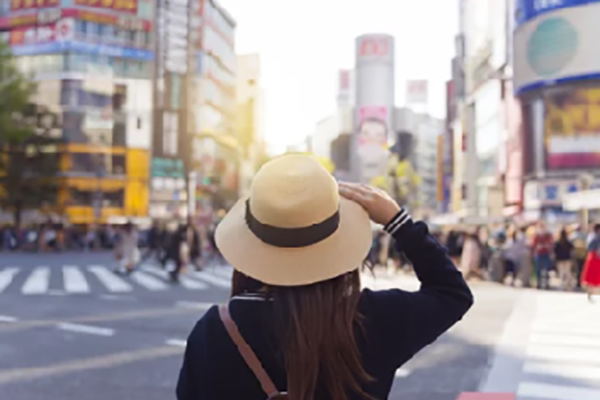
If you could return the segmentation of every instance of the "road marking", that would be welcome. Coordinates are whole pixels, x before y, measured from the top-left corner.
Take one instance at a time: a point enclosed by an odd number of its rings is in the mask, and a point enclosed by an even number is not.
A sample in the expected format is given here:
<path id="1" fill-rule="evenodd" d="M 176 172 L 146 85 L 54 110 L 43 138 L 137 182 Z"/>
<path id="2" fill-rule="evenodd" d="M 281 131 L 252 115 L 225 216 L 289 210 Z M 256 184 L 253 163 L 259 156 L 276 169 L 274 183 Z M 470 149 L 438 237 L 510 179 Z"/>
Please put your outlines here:
<path id="1" fill-rule="evenodd" d="M 230 280 L 232 278 L 233 270 L 232 268 L 222 267 L 216 267 L 213 269 L 213 273 L 222 277 Z"/>
<path id="2" fill-rule="evenodd" d="M 88 270 L 95 275 L 98 279 L 109 291 L 118 293 L 129 292 L 133 289 L 131 285 L 124 280 L 117 276 L 106 268 L 106 267 L 98 265 L 93 266 L 89 266 Z"/>
<path id="3" fill-rule="evenodd" d="M 576 347 L 563 347 L 543 345 L 529 345 L 527 349 L 527 356 L 535 359 L 559 362 L 565 362 L 592 363 L 600 360 L 600 350 Z"/>
<path id="4" fill-rule="evenodd" d="M 189 278 L 185 276 L 180 276 L 179 280 L 182 286 L 187 289 L 196 290 L 203 290 L 208 288 L 208 285 L 202 282 L 197 281 Z M 167 280 L 170 279 L 169 273 L 165 270 L 156 267 L 145 265 L 141 268 L 146 272 L 158 276 L 163 279 Z"/>
<path id="5" fill-rule="evenodd" d="M 131 277 L 135 282 L 151 291 L 157 291 L 166 290 L 169 286 L 164 282 L 144 272 L 137 270 L 139 271 L 134 271 L 131 275 Z"/>
<path id="6" fill-rule="evenodd" d="M 590 337 L 573 335 L 557 334 L 543 333 L 545 334 L 537 333 L 533 333 L 530 337 L 530 343 L 544 345 L 573 346 L 593 348 L 600 348 L 600 341 L 598 337 Z M 600 336 L 600 330 L 597 335 Z"/>
<path id="7" fill-rule="evenodd" d="M 533 326 L 532 331 L 539 333 L 545 332 L 550 333 L 556 333 L 581 335 L 596 336 L 600 336 L 600 329 L 596 328 L 572 327 L 567 325 L 557 326 L 559 325 L 550 327 L 546 326 Z"/>
<path id="8" fill-rule="evenodd" d="M 596 400 L 600 399 L 600 390 L 596 389 L 589 389 L 577 387 L 529 382 L 524 382 L 519 384 L 517 391 L 517 397 L 537 398 L 549 400 Z"/>
<path id="9" fill-rule="evenodd" d="M 165 342 L 168 346 L 183 347 L 184 349 L 187 345 L 187 344 L 186 340 L 176 339 L 170 339 Z"/>
<path id="10" fill-rule="evenodd" d="M 194 277 L 202 280 L 212 284 L 216 286 L 229 289 L 231 286 L 231 281 L 223 279 L 216 276 L 208 273 L 204 271 L 192 271 L 191 274 Z"/>
<path id="11" fill-rule="evenodd" d="M 57 323 L 57 328 L 61 330 L 75 332 L 80 333 L 84 333 L 96 335 L 109 337 L 114 335 L 114 330 L 112 329 L 92 326 L 79 324 L 67 323 Z"/>
<path id="12" fill-rule="evenodd" d="M 65 291 L 69 293 L 90 293 L 90 288 L 87 282 L 83 273 L 78 267 L 74 266 L 63 266 L 63 276 Z"/>
<path id="13" fill-rule="evenodd" d="M 12 323 L 17 321 L 19 320 L 15 317 L 3 315 L 0 315 L 0 322 L 5 323 Z"/>
<path id="14" fill-rule="evenodd" d="M 26 295 L 43 294 L 47 292 L 49 288 L 50 268 L 45 266 L 43 267 L 37 267 L 30 275 L 26 281 L 22 288 L 22 293 Z"/>
<path id="15" fill-rule="evenodd" d="M 18 273 L 19 269 L 15 267 L 8 267 L 0 271 L 0 293 L 1 293 L 9 286 L 13 279 Z"/>
<path id="16" fill-rule="evenodd" d="M 580 380 L 590 380 L 598 382 L 600 381 L 600 367 L 589 366 L 585 366 L 577 364 L 554 364 L 538 362 L 526 362 L 522 370 L 526 373 L 542 375 L 551 375 L 559 377 Z"/>
<path id="17" fill-rule="evenodd" d="M 195 313 L 198 311 L 187 308 L 178 308 L 171 306 L 167 308 L 162 308 L 146 309 L 138 311 L 130 311 L 118 313 L 94 315 L 90 316 L 89 315 L 70 318 L 67 320 L 72 323 L 93 323 L 115 321 L 126 321 L 130 320 L 158 318 L 174 315 L 178 315 L 191 313 Z M 0 333 L 5 332 L 12 332 L 48 326 L 53 326 L 66 321 L 50 320 L 30 320 L 17 322 L 9 325 L 0 325 Z"/>
<path id="18" fill-rule="evenodd" d="M 409 376 L 410 375 L 412 371 L 405 368 L 400 368 L 396 370 L 395 375 L 396 378 L 405 378 Z"/>
<path id="19" fill-rule="evenodd" d="M 206 310 L 212 306 L 214 304 L 210 303 L 198 302 L 178 301 L 176 304 L 176 306 L 189 309 L 197 309 Z"/>
<path id="20" fill-rule="evenodd" d="M 180 355 L 182 351 L 181 347 L 169 346 L 162 346 L 160 347 L 117 353 L 84 359 L 68 361 L 46 366 L 28 368 L 5 370 L 0 371 L 0 385 L 5 384 L 33 380 L 53 376 L 70 374 L 90 370 L 104 369 L 126 364 L 165 357 Z"/>

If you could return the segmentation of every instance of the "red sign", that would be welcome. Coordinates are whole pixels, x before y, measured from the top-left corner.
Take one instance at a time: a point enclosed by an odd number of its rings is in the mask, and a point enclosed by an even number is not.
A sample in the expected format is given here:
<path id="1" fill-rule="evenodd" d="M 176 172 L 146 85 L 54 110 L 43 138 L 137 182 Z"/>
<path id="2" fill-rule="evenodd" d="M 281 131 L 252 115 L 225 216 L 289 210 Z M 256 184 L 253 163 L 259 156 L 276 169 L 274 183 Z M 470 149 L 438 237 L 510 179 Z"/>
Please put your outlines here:
<path id="1" fill-rule="evenodd" d="M 137 14 L 137 0 L 75 0 L 75 4 L 82 6 L 92 7 L 96 8 L 109 9 L 120 11 L 125 11 L 133 14 Z"/>
<path id="2" fill-rule="evenodd" d="M 363 37 L 360 44 L 359 53 L 359 57 L 375 57 L 380 58 L 387 57 L 390 52 L 390 41 L 388 37 L 371 36 Z"/>
<path id="3" fill-rule="evenodd" d="M 11 10 L 16 11 L 16 10 L 33 9 L 53 7 L 56 7 L 60 5 L 60 0 L 12 0 L 11 5 Z"/>

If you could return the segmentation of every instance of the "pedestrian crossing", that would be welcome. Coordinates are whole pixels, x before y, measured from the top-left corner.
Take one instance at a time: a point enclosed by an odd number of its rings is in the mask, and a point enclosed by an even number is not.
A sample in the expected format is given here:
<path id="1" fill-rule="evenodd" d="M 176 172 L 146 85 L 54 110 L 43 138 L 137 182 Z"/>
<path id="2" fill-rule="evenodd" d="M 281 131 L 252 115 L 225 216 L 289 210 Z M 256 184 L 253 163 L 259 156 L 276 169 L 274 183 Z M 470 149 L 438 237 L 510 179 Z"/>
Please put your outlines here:
<path id="1" fill-rule="evenodd" d="M 80 266 L 76 265 L 50 266 L 41 265 L 33 268 L 23 268 L 15 266 L 0 266 L 0 295 L 17 294 L 28 296 L 48 295 L 53 293 L 76 294 L 89 294 L 98 293 L 125 294 L 140 290 L 151 292 L 165 292 L 180 287 L 185 290 L 200 291 L 216 288 L 221 289 L 230 289 L 232 269 L 225 266 L 212 268 L 205 271 L 196 271 L 189 268 L 187 272 L 181 275 L 179 285 L 174 285 L 170 281 L 168 272 L 155 264 L 144 264 L 128 276 L 115 274 L 111 268 L 103 265 L 94 265 Z"/>
<path id="2" fill-rule="evenodd" d="M 589 304 L 583 294 L 541 293 L 538 297 L 524 351 L 524 362 L 517 388 L 517 400 L 600 400 L 600 305 Z"/>

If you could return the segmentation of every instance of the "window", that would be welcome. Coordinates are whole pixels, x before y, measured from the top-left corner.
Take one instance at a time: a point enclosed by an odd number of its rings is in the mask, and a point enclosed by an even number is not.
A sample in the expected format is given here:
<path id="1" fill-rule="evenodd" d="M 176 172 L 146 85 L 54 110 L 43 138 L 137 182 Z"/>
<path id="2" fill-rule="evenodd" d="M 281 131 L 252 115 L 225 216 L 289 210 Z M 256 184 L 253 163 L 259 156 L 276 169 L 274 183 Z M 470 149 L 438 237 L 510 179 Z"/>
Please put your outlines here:
<path id="1" fill-rule="evenodd" d="M 170 155 L 176 155 L 178 151 L 178 114 L 170 112 L 165 112 L 163 115 L 163 153 Z"/>
<path id="2" fill-rule="evenodd" d="M 116 36 L 115 34 L 115 30 L 113 26 L 114 25 L 106 24 L 102 24 L 101 27 L 100 33 L 103 39 L 106 39 L 111 40 Z"/>
<path id="3" fill-rule="evenodd" d="M 111 171 L 113 175 L 125 175 L 126 173 L 126 156 L 121 154 L 113 154 L 112 157 L 112 166 Z"/>
<path id="4" fill-rule="evenodd" d="M 78 35 L 78 36 L 82 36 L 85 37 L 87 33 L 87 26 L 88 22 L 84 20 L 75 19 L 75 30 Z"/>

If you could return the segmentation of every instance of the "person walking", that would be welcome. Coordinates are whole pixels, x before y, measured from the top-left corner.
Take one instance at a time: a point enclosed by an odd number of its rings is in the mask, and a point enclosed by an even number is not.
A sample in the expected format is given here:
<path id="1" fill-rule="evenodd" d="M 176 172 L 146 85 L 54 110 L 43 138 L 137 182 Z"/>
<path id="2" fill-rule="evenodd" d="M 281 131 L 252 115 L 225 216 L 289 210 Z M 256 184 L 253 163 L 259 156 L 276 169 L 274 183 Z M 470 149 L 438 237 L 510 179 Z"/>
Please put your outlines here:
<path id="1" fill-rule="evenodd" d="M 532 248 L 534 256 L 534 260 L 536 269 L 537 285 L 537 289 L 549 289 L 549 274 L 552 267 L 552 253 L 554 241 L 552 235 L 548 230 L 546 224 L 543 222 L 539 222 L 537 226 Z"/>
<path id="2" fill-rule="evenodd" d="M 118 272 L 128 274 L 132 273 L 140 262 L 140 252 L 138 246 L 138 234 L 136 228 L 132 222 L 127 222 L 123 227 L 120 233 L 120 242 L 118 246 L 117 254 L 121 264 Z"/>
<path id="3" fill-rule="evenodd" d="M 600 224 L 596 224 L 593 229 L 593 236 L 588 245 L 588 253 L 582 274 L 581 284 L 587 291 L 589 301 L 593 303 L 593 295 L 597 294 L 600 287 Z"/>
<path id="4" fill-rule="evenodd" d="M 210 308 L 189 335 L 176 390 L 177 400 L 247 399 L 346 400 L 388 397 L 396 370 L 423 348 L 434 341 L 464 316 L 473 303 L 473 297 L 462 276 L 448 257 L 445 250 L 429 233 L 425 223 L 416 222 L 383 191 L 358 184 L 339 184 L 315 158 L 307 155 L 294 154 L 279 157 L 265 164 L 254 178 L 248 198 L 241 199 L 229 212 L 217 228 L 216 241 L 224 257 L 234 267 L 231 298 L 227 304 Z M 385 226 L 386 232 L 395 238 L 397 248 L 409 257 L 422 284 L 420 291 L 410 293 L 399 289 L 383 291 L 361 290 L 359 269 L 371 246 L 372 234 L 369 219 Z"/>
<path id="5" fill-rule="evenodd" d="M 581 289 L 581 277 L 583 269 L 587 255 L 587 238 L 580 225 L 576 225 L 571 235 L 571 241 L 574 247 L 573 251 L 575 267 L 576 271 L 576 277 L 577 289 Z"/>
<path id="6" fill-rule="evenodd" d="M 482 257 L 481 244 L 479 237 L 479 232 L 476 228 L 474 231 L 465 234 L 460 266 L 463 273 L 466 279 L 476 278 L 480 279 L 484 278 L 481 268 Z"/>
<path id="7" fill-rule="evenodd" d="M 560 232 L 559 238 L 555 244 L 554 248 L 554 252 L 560 283 L 561 290 L 566 291 L 574 290 L 575 282 L 573 275 L 573 251 L 574 247 L 568 237 L 567 231 L 563 228 Z"/>

